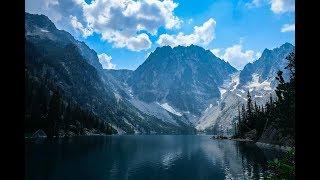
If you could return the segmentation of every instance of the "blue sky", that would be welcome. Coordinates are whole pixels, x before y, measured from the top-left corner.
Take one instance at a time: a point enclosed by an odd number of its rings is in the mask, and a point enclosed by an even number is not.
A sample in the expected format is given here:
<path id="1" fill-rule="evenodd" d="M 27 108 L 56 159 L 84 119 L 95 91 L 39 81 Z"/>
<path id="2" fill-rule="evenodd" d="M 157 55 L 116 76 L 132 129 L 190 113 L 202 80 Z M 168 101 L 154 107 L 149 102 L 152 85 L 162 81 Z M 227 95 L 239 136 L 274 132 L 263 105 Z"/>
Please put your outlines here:
<path id="1" fill-rule="evenodd" d="M 287 42 L 294 44 L 295 38 L 294 26 L 295 22 L 295 15 L 294 0 L 175 0 L 144 0 L 140 1 L 126 0 L 98 0 L 94 1 L 70 0 L 31 0 L 26 2 L 26 8 L 27 12 L 47 15 L 56 25 L 59 29 L 63 29 L 69 32 L 79 40 L 83 41 L 98 53 L 101 62 L 105 68 L 128 69 L 135 69 L 144 62 L 150 52 L 154 51 L 156 47 L 166 45 L 174 46 L 196 44 L 209 50 L 238 69 L 242 69 L 245 64 L 256 60 L 265 48 L 273 49 Z"/>

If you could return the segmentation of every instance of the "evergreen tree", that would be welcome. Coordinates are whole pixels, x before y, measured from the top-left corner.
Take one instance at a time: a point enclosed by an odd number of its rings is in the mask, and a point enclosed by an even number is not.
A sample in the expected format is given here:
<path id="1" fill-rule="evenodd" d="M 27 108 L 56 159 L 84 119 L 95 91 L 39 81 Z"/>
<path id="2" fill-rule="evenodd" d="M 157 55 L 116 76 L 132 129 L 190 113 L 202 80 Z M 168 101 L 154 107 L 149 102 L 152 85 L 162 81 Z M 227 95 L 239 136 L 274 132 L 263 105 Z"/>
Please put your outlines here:
<path id="1" fill-rule="evenodd" d="M 60 110 L 61 104 L 61 98 L 58 92 L 59 91 L 55 91 L 57 90 L 53 91 L 53 95 L 52 96 L 49 105 L 48 114 L 47 121 L 48 119 L 48 124 L 47 135 L 51 137 L 55 135 L 56 135 L 57 131 L 57 123 L 61 117 L 61 108 Z"/>
<path id="2" fill-rule="evenodd" d="M 282 71 L 279 71 L 276 78 L 278 82 L 275 92 L 277 97 L 275 101 L 270 94 L 270 99 L 265 105 L 260 108 L 254 101 L 254 108 L 252 101 L 250 93 L 248 91 L 247 95 L 248 99 L 246 108 L 243 104 L 241 111 L 237 110 L 240 112 L 236 126 L 236 136 L 241 137 L 246 133 L 254 129 L 258 131 L 257 140 L 265 130 L 270 127 L 275 128 L 283 135 L 294 137 L 295 107 L 295 55 L 293 51 L 287 58 L 289 62 L 286 68 L 290 70 L 290 82 L 285 82 Z"/>

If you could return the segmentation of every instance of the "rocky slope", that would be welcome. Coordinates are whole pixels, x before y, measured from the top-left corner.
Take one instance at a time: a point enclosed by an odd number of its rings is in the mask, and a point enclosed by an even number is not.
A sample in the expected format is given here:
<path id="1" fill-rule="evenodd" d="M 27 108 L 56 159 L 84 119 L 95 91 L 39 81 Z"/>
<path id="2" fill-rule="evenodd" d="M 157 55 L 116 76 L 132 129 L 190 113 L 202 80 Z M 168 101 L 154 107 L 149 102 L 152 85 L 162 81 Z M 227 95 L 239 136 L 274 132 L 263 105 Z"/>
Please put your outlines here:
<path id="1" fill-rule="evenodd" d="M 294 46 L 288 43 L 272 50 L 265 49 L 260 58 L 254 62 L 246 65 L 243 70 L 239 72 L 228 63 L 218 58 L 210 51 L 194 45 L 186 47 L 180 46 L 173 48 L 168 46 L 160 47 L 150 54 L 146 61 L 134 71 L 128 70 L 106 70 L 102 68 L 95 51 L 91 49 L 84 43 L 76 40 L 66 31 L 58 30 L 52 22 L 44 15 L 34 15 L 26 13 L 25 33 L 26 45 L 26 71 L 30 76 L 40 79 L 46 78 L 53 82 L 62 91 L 64 96 L 70 97 L 74 101 L 112 124 L 118 132 L 127 133 L 194 133 L 196 128 L 200 132 L 230 134 L 240 105 L 246 102 L 246 92 L 250 92 L 254 100 L 259 104 L 263 104 L 272 94 L 276 84 L 275 77 L 278 70 L 283 70 L 286 78 L 289 74 L 284 68 L 286 64 L 285 56 L 294 50 Z"/>
<path id="2" fill-rule="evenodd" d="M 173 48 L 166 46 L 157 49 L 149 55 L 145 62 L 136 69 L 128 80 L 128 84 L 132 89 L 134 95 L 139 99 L 147 103 L 156 102 L 175 110 L 177 115 L 190 113 L 197 116 L 205 109 L 208 104 L 215 104 L 220 97 L 220 92 L 218 88 L 223 82 L 223 78 L 236 71 L 231 65 L 218 58 L 209 51 L 197 46 L 192 45 L 187 47 L 180 46 Z"/>
<path id="3" fill-rule="evenodd" d="M 26 54 L 25 58 L 26 72 L 30 77 L 38 79 L 46 79 L 51 82 L 61 91 L 62 95 L 67 97 L 81 106 L 81 107 L 89 110 L 111 124 L 120 133 L 182 133 L 193 128 L 168 123 L 157 118 L 144 113 L 133 106 L 127 99 L 128 94 L 123 88 L 122 83 L 118 81 L 116 77 L 104 72 L 98 60 L 96 52 L 83 43 L 76 40 L 66 31 L 58 30 L 52 22 L 45 15 L 34 15 L 26 13 L 25 32 L 25 40 Z"/>
<path id="4" fill-rule="evenodd" d="M 277 72 L 280 70 L 284 72 L 285 79 L 289 79 L 289 73 L 285 68 L 287 64 L 287 60 L 285 58 L 288 54 L 294 50 L 294 46 L 289 43 L 286 43 L 281 46 L 272 50 L 265 49 L 261 56 L 259 59 L 252 63 L 247 64 L 242 71 L 231 75 L 225 81 L 223 85 L 219 88 L 222 95 L 218 104 L 209 106 L 207 110 L 203 112 L 196 126 L 197 131 L 203 131 L 209 133 L 221 133 L 225 135 L 231 135 L 233 131 L 233 125 L 236 120 L 235 118 L 238 114 L 238 108 L 241 104 L 246 103 L 247 93 L 249 91 L 254 101 L 259 105 L 263 105 L 269 100 L 270 96 L 275 97 L 275 93 L 274 90 L 277 84 L 275 77 Z"/>

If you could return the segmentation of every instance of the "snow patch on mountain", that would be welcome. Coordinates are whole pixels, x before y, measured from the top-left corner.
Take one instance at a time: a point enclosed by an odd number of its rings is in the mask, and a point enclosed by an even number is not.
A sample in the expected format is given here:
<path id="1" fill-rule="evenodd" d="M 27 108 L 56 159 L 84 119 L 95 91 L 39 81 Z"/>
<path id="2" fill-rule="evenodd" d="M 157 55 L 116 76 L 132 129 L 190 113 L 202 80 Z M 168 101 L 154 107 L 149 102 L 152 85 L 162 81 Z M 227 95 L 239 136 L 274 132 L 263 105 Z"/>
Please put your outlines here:
<path id="1" fill-rule="evenodd" d="M 118 93 L 114 92 L 114 95 L 116 99 L 116 100 L 118 104 L 121 99 L 122 101 L 122 98 Z"/>
<path id="2" fill-rule="evenodd" d="M 204 112 L 206 112 L 211 108 L 212 108 L 213 105 L 211 103 L 208 108 L 206 108 Z"/>
<path id="3" fill-rule="evenodd" d="M 40 28 L 40 31 L 43 32 L 48 33 L 50 31 Z"/>
<path id="4" fill-rule="evenodd" d="M 241 97 L 243 96 L 237 93 L 236 94 L 237 96 L 244 99 L 246 102 L 247 100 L 247 98 Z"/>
<path id="5" fill-rule="evenodd" d="M 272 90 L 271 86 L 271 82 L 270 82 L 266 80 L 260 83 L 259 81 L 260 77 L 259 75 L 254 73 L 253 75 L 252 73 L 252 81 L 247 84 L 249 85 L 245 86 L 249 89 L 249 93 L 250 92 L 254 90 L 263 90 L 268 91 Z"/>
<path id="6" fill-rule="evenodd" d="M 165 103 L 161 104 L 157 102 L 160 106 L 169 112 L 178 116 L 182 116 L 182 114 L 174 109 L 174 108 L 167 103 Z"/>
<path id="7" fill-rule="evenodd" d="M 149 115 L 150 115 L 154 116 L 163 121 L 168 122 L 172 124 L 177 125 L 176 121 L 174 120 L 168 112 L 168 111 L 163 108 L 159 103 L 151 102 L 153 103 L 146 103 L 146 102 L 135 99 L 132 99 L 128 101 L 132 102 L 130 103 L 133 105 L 141 111 Z"/>
<path id="8" fill-rule="evenodd" d="M 239 73 L 234 73 L 236 74 L 231 75 L 231 83 L 230 84 L 232 87 L 231 91 L 234 91 L 238 86 L 240 81 L 239 78 Z"/>
<path id="9" fill-rule="evenodd" d="M 219 89 L 221 96 L 222 97 L 224 93 L 226 93 L 227 90 L 223 88 L 219 87 Z"/>

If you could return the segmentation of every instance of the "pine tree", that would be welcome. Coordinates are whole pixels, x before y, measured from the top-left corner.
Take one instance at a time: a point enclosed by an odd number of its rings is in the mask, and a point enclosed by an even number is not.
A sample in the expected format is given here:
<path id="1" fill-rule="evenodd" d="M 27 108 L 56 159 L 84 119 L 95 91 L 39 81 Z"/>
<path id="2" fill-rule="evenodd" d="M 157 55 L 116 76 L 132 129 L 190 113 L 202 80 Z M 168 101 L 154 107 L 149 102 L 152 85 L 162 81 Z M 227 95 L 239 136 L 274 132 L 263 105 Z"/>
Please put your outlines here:
<path id="1" fill-rule="evenodd" d="M 61 117 L 61 108 L 60 110 L 61 104 L 61 98 L 57 90 L 54 91 L 49 104 L 49 105 L 47 121 L 48 119 L 48 127 L 47 132 L 48 136 L 52 137 L 52 136 L 56 135 L 57 129 L 57 123 Z"/>

